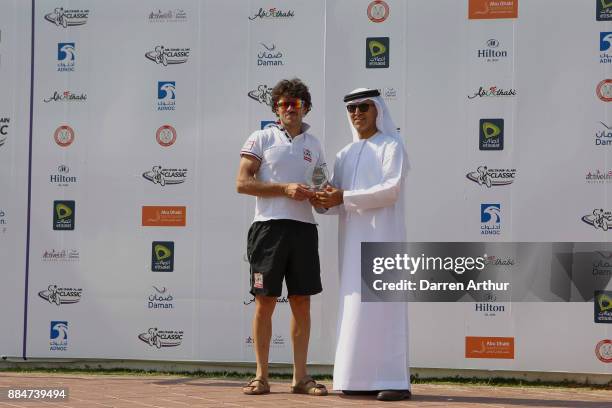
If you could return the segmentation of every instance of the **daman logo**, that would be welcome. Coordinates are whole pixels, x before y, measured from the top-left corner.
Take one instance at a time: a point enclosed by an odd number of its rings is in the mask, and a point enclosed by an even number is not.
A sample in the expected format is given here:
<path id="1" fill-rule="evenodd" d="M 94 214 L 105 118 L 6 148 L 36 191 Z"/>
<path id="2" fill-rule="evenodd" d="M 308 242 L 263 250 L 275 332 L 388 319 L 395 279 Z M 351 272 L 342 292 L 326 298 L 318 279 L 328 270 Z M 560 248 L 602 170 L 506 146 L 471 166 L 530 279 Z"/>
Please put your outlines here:
<path id="1" fill-rule="evenodd" d="M 79 288 L 67 288 L 59 287 L 56 285 L 49 285 L 47 290 L 41 291 L 38 293 L 39 297 L 45 300 L 51 304 L 54 304 L 58 306 L 66 304 L 73 304 L 78 303 L 81 299 L 83 289 Z"/>
<path id="2" fill-rule="evenodd" d="M 257 66 L 284 66 L 284 61 L 282 60 L 283 54 L 281 51 L 276 49 L 276 46 L 273 42 L 270 46 L 264 43 L 260 43 L 263 49 L 258 53 L 257 58 Z"/>
<path id="3" fill-rule="evenodd" d="M 467 173 L 466 178 L 482 186 L 489 188 L 497 186 L 501 186 L 508 185 L 513 183 L 516 175 L 516 169 L 490 169 L 486 166 L 479 166 L 476 171 Z"/>
<path id="4" fill-rule="evenodd" d="M 89 9 L 65 9 L 62 7 L 58 7 L 60 8 L 55 8 L 53 12 L 45 15 L 44 18 L 47 21 L 54 24 L 57 27 L 61 27 L 66 28 L 74 26 L 78 26 L 86 24 L 89 16 Z"/>
<path id="5" fill-rule="evenodd" d="M 161 166 L 153 166 L 151 171 L 143 172 L 143 178 L 161 186 L 172 185 L 184 183 L 187 177 L 187 169 L 183 168 L 164 168 Z"/>
<path id="6" fill-rule="evenodd" d="M 149 328 L 147 332 L 139 334 L 138 338 L 152 347 L 156 347 L 158 349 L 169 347 L 175 347 L 179 346 L 182 342 L 185 333 L 181 330 L 159 330 L 156 328 Z"/>
<path id="7" fill-rule="evenodd" d="M 148 296 L 148 309 L 174 309 L 173 296 L 169 294 L 166 287 L 160 289 L 153 285 L 155 292 Z"/>
<path id="8" fill-rule="evenodd" d="M 600 229 L 604 231 L 608 231 L 612 226 L 612 212 L 607 210 L 599 209 L 594 209 L 590 215 L 586 215 L 581 218 L 583 222 L 594 227 L 596 229 Z"/>
<path id="9" fill-rule="evenodd" d="M 145 55 L 146 58 L 156 63 L 164 66 L 177 64 L 181 64 L 186 63 L 189 57 L 190 52 L 190 48 L 168 48 L 162 45 L 157 45 L 153 51 L 146 52 Z"/>

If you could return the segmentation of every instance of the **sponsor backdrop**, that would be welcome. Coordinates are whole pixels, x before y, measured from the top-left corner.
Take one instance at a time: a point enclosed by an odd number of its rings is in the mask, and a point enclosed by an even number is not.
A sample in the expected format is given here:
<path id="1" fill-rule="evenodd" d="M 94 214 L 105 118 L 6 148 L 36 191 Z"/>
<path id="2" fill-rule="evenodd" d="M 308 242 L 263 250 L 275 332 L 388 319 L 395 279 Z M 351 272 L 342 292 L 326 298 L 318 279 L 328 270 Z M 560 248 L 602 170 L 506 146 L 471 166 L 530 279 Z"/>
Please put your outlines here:
<path id="1" fill-rule="evenodd" d="M 250 133 L 276 120 L 270 108 L 271 87 L 280 79 L 297 76 L 310 85 L 314 107 L 306 119 L 324 146 L 329 164 L 351 137 L 341 96 L 358 87 L 379 88 L 405 140 L 412 166 L 406 184 L 409 242 L 566 242 L 565 253 L 581 252 L 581 242 L 609 242 L 612 235 L 612 169 L 608 163 L 612 150 L 612 2 L 601 0 L 440 0 L 317 0 L 216 2 L 192 0 L 85 1 L 4 1 L 0 15 L 0 78 L 6 91 L 0 103 L 0 293 L 3 329 L 0 333 L 0 355 L 48 358 L 100 358 L 237 362 L 254 360 L 251 320 L 255 305 L 248 291 L 246 236 L 253 214 L 254 198 L 236 194 L 234 186 L 240 148 Z M 575 263 L 565 292 L 550 286 L 549 302 L 503 302 L 492 293 L 477 302 L 416 302 L 410 304 L 410 353 L 412 366 L 605 373 L 612 373 L 612 253 L 606 245 L 594 253 L 588 262 Z M 312 299 L 311 363 L 333 364 L 336 326 L 337 290 L 336 219 L 318 215 L 324 293 Z M 274 319 L 271 361 L 291 362 L 288 300 L 279 298 Z M 510 273 L 521 264 L 511 256 L 492 254 L 488 261 Z M 527 271 L 540 288 L 547 288 L 549 265 Z"/>

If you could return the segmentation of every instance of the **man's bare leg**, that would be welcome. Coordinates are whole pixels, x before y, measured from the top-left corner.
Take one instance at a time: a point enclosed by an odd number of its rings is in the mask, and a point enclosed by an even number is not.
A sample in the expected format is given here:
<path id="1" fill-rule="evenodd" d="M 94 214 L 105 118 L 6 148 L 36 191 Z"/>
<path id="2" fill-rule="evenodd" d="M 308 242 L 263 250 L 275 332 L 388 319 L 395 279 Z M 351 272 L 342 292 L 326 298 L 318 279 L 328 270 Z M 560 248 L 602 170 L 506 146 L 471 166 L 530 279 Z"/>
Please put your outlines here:
<path id="1" fill-rule="evenodd" d="M 310 315 L 310 296 L 289 296 L 289 302 L 292 310 L 291 327 L 291 332 L 294 362 L 293 378 L 292 385 L 295 385 L 307 375 L 306 365 L 311 324 Z"/>
<path id="2" fill-rule="evenodd" d="M 255 312 L 252 325 L 255 347 L 255 351 L 257 366 L 256 378 L 268 379 L 268 370 L 269 350 L 272 333 L 272 315 L 276 305 L 277 297 L 257 295 L 255 305 Z"/>

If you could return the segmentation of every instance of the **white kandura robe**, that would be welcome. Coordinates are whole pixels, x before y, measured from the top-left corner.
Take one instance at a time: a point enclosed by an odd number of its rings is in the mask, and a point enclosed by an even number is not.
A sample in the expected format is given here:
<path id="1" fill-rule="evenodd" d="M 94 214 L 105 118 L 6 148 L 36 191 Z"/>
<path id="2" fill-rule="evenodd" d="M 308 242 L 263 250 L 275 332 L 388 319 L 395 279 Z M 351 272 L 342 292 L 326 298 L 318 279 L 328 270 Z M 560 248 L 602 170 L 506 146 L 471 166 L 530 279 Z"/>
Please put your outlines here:
<path id="1" fill-rule="evenodd" d="M 331 184 L 344 190 L 344 204 L 327 212 L 339 214 L 339 249 L 340 289 L 337 343 L 332 387 L 337 390 L 366 390 L 409 389 L 407 304 L 400 302 L 377 302 L 361 303 L 361 242 L 405 241 L 404 202 L 403 178 L 408 166 L 403 146 L 394 137 L 378 133 L 372 137 L 349 144 L 337 154 Z"/>

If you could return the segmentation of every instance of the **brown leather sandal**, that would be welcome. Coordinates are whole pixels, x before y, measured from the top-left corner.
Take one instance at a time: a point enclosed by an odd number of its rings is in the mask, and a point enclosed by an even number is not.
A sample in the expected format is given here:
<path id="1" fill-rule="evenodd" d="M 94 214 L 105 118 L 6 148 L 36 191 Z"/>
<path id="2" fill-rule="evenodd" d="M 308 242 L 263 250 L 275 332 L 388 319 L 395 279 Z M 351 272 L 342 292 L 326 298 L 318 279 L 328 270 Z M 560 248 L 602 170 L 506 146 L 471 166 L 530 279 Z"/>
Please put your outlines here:
<path id="1" fill-rule="evenodd" d="M 246 386 L 243 387 L 243 393 L 247 395 L 261 395 L 265 394 L 270 393 L 270 385 L 266 379 L 259 378 L 255 378 L 248 382 Z"/>
<path id="2" fill-rule="evenodd" d="M 316 396 L 327 396 L 328 392 L 325 385 L 317 383 L 311 376 L 306 376 L 295 385 L 296 386 L 291 386 L 291 393 L 298 394 L 304 394 Z"/>

